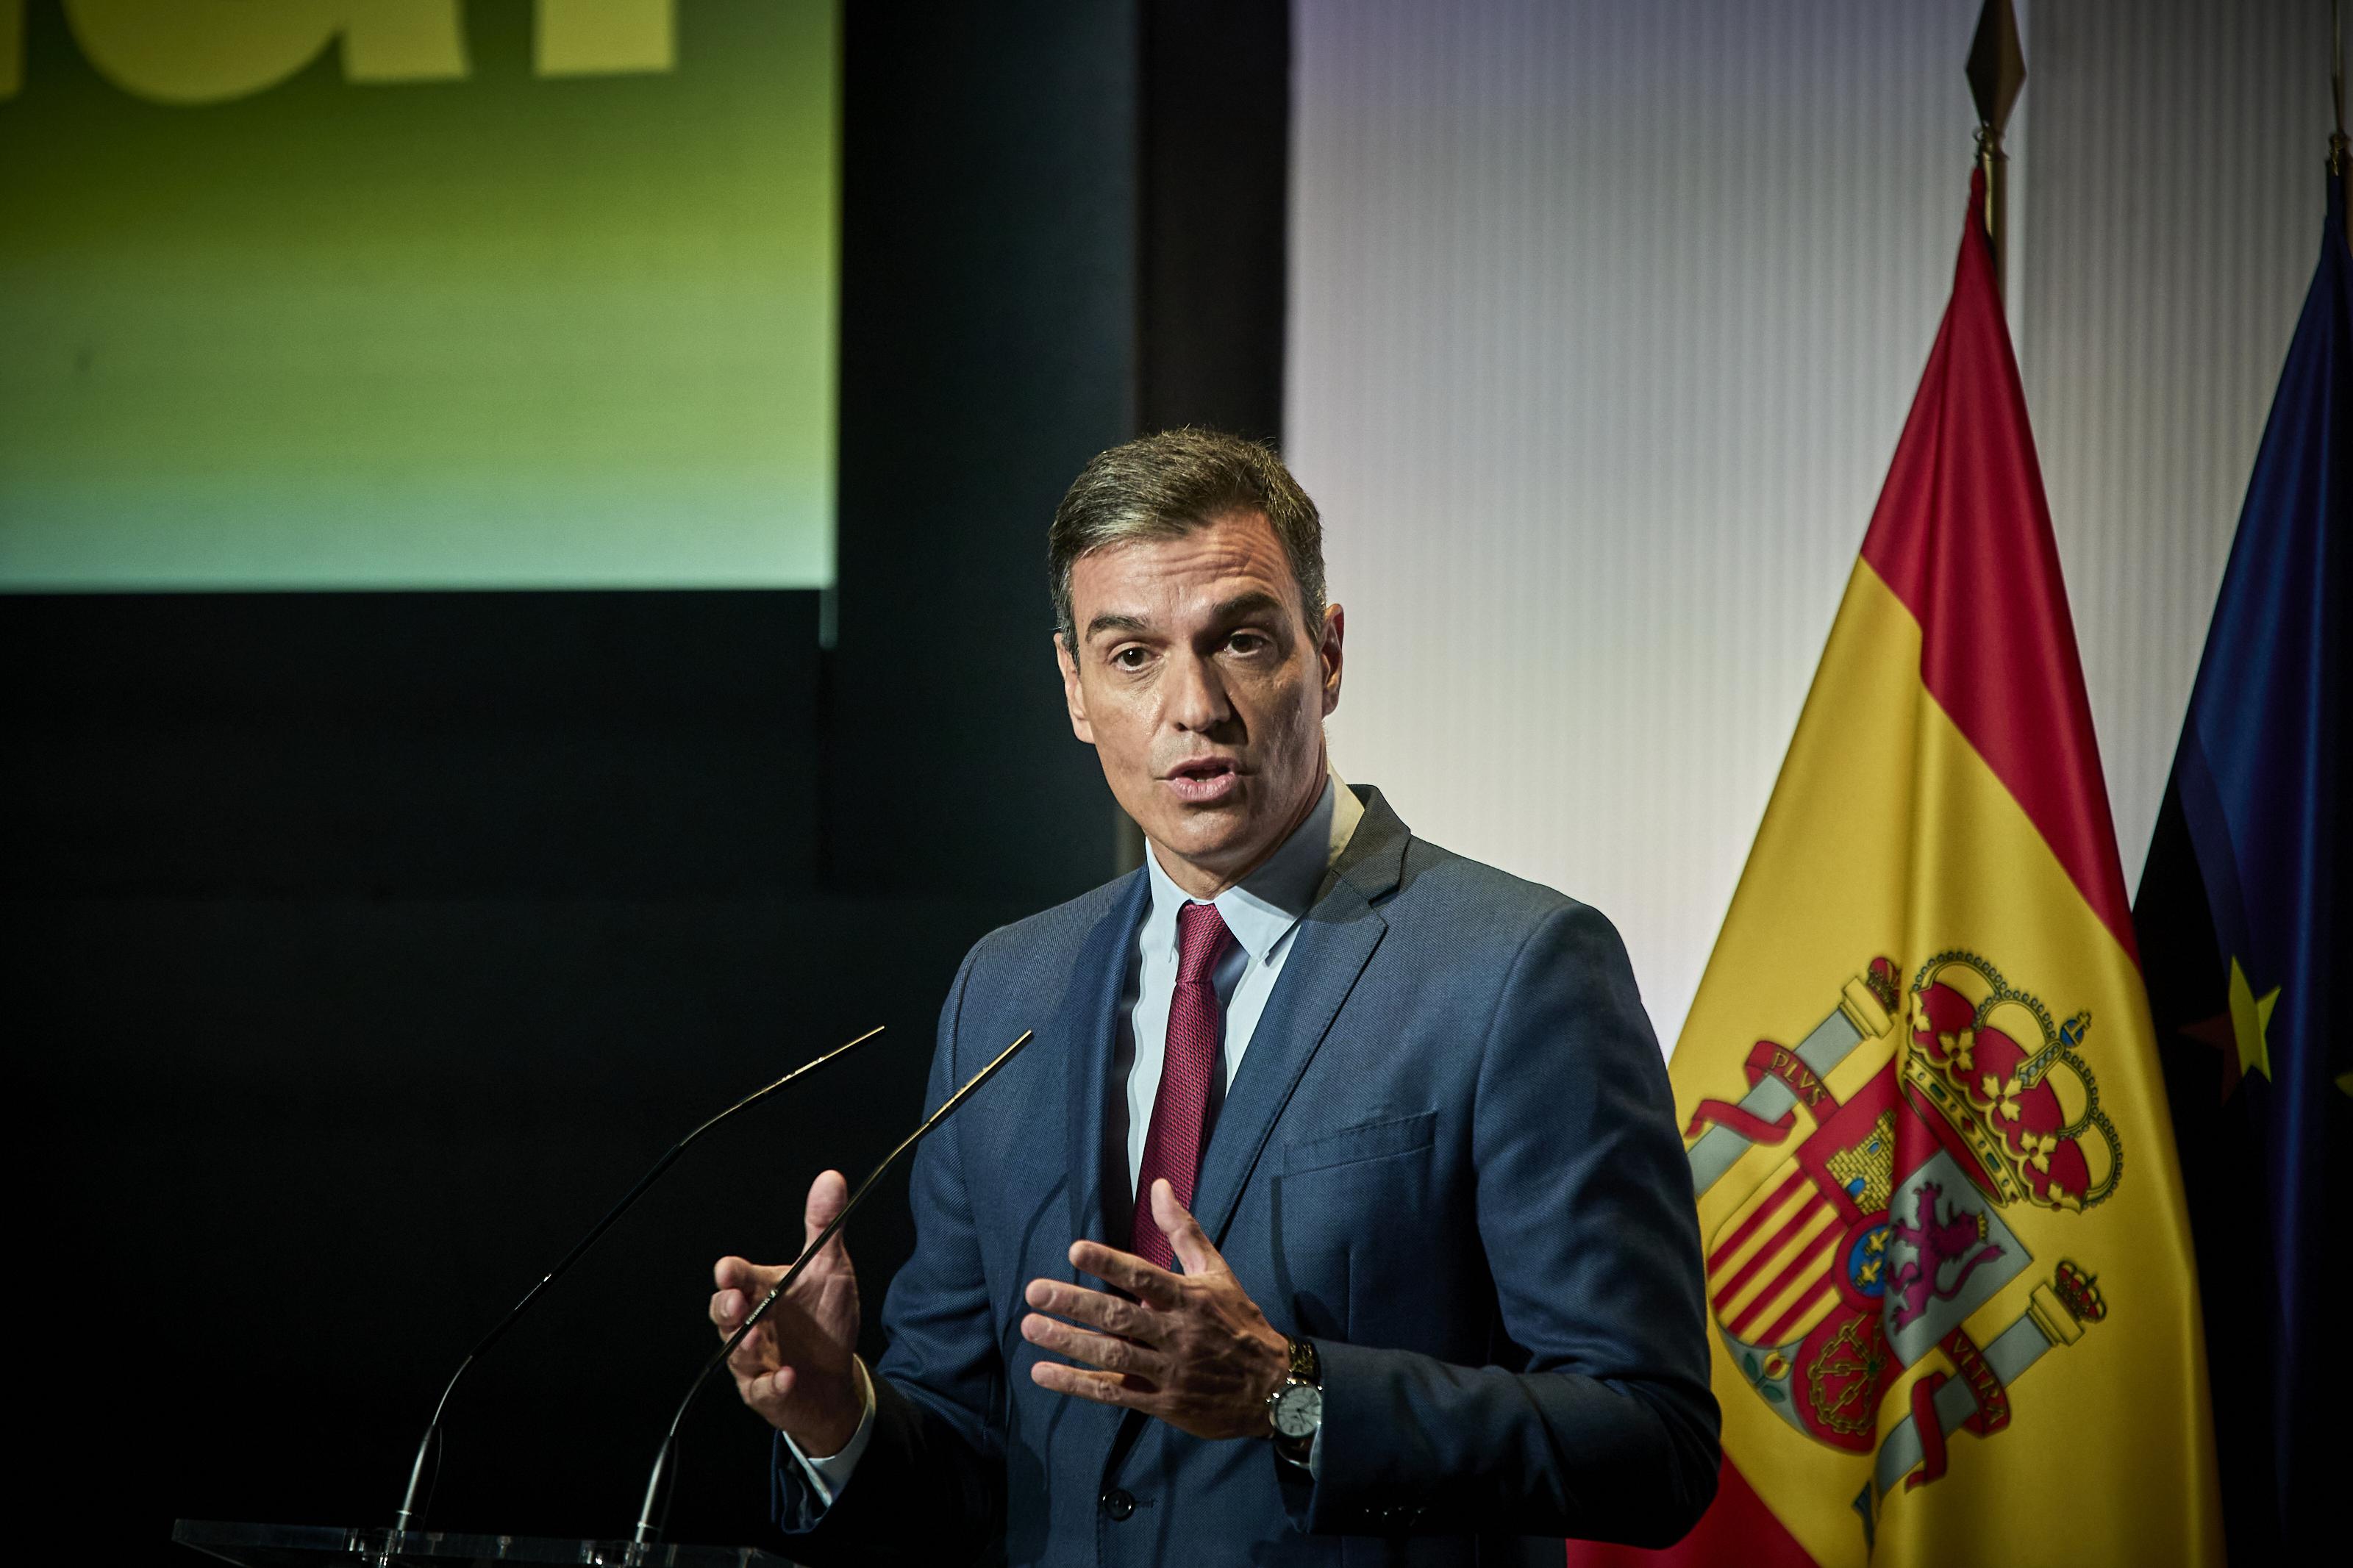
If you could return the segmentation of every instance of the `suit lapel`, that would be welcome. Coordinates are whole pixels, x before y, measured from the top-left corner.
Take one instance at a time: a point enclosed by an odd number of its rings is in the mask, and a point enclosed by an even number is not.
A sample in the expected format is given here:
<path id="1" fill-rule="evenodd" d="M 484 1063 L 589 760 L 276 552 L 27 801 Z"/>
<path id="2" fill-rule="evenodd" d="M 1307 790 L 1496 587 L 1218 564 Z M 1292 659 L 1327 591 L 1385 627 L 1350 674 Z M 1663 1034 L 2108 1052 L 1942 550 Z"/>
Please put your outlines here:
<path id="1" fill-rule="evenodd" d="M 1117 1010 L 1138 930 L 1150 899 L 1147 873 L 1136 870 L 1088 935 L 1071 973 L 1072 978 L 1052 1026 L 1054 1046 L 1063 1059 L 1068 1094 L 1068 1231 L 1060 1245 L 1083 1237 L 1110 1245 L 1105 1188 L 1115 1173 L 1118 1191 L 1125 1192 L 1124 1150 L 1117 1167 L 1105 1140 Z M 1056 1399 L 1047 1426 L 1056 1443 L 1081 1444 L 1080 1452 L 1110 1454 L 1120 1426 L 1118 1409 L 1079 1399 Z M 1082 1278 L 1059 1249 L 1054 1257 L 1039 1256 L 1033 1260 L 1041 1274 L 1097 1289 L 1101 1281 Z"/>
<path id="2" fill-rule="evenodd" d="M 1320 899 L 1303 919 L 1275 989 L 1258 1024 L 1218 1117 L 1196 1185 L 1194 1212 L 1213 1244 L 1222 1244 L 1237 1202 L 1285 1104 L 1387 930 L 1375 904 L 1398 885 L 1409 831 L 1375 790 L 1362 792 L 1366 811 Z"/>
<path id="3" fill-rule="evenodd" d="M 1070 1237 L 1109 1241 L 1105 1193 L 1110 1154 L 1105 1139 L 1116 1009 L 1124 988 L 1134 937 L 1150 897 L 1147 875 L 1139 868 L 1088 936 L 1055 1026 L 1056 1047 L 1063 1055 L 1069 1094 L 1069 1153 Z M 1056 1274 L 1076 1279 L 1066 1264 Z M 1119 1182 L 1124 1184 L 1124 1156 Z"/>

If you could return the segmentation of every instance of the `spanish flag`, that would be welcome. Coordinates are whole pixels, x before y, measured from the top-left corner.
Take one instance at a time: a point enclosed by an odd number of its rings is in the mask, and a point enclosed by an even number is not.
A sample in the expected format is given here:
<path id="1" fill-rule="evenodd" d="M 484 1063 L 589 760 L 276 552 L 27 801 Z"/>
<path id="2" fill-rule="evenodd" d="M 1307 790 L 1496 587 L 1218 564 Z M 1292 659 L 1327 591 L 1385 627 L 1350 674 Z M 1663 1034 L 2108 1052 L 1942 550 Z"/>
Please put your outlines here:
<path id="1" fill-rule="evenodd" d="M 1732 1563 L 2169 1563 L 2221 1560 L 2221 1525 L 2192 1246 L 2132 923 L 2038 463 L 1986 242 L 1973 217 L 1963 234 L 1952 297 L 1766 816 L 1671 1066 L 1702 1223 L 1725 1458 L 1719 1500 L 1673 1561 Z"/>

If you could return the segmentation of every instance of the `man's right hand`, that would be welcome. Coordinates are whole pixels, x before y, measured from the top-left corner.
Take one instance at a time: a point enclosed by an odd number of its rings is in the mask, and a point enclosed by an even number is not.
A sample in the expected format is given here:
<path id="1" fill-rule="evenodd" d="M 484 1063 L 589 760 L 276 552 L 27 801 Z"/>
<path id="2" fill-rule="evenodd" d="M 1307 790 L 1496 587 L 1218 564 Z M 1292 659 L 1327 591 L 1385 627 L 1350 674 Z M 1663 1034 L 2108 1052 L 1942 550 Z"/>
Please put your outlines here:
<path id="1" fill-rule="evenodd" d="M 849 1444 L 863 1417 L 864 1397 L 854 1364 L 854 1348 L 861 1320 L 857 1283 L 842 1235 L 837 1234 L 729 1359 L 741 1399 L 811 1458 L 831 1457 Z M 786 1268 L 756 1265 L 732 1255 L 717 1262 L 709 1315 L 723 1340 L 785 1275 Z M 805 1211 L 805 1246 L 817 1237 L 848 1201 L 848 1184 L 841 1173 L 828 1170 L 815 1178 Z"/>

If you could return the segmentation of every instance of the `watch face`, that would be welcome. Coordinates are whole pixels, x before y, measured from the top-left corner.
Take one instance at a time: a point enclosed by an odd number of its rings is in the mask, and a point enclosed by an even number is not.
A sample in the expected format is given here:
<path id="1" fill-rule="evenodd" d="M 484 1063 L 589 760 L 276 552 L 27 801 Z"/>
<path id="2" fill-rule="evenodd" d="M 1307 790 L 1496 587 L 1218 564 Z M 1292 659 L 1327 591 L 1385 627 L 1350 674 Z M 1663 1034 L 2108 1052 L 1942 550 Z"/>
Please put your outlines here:
<path id="1" fill-rule="evenodd" d="M 1321 1389 L 1310 1384 L 1295 1384 L 1282 1390 L 1276 1401 L 1272 1414 L 1272 1423 L 1278 1432 L 1287 1437 L 1304 1437 L 1314 1433 L 1321 1424 Z"/>

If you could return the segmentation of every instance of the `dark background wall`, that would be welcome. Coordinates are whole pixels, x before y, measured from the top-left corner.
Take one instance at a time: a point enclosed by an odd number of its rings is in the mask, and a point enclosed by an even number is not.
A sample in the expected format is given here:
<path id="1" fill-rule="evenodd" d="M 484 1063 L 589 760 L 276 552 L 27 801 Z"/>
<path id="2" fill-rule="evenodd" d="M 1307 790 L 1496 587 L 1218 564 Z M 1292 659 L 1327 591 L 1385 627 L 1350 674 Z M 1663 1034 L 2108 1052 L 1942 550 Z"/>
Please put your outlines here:
<path id="1" fill-rule="evenodd" d="M 668 1407 L 710 1348 L 701 1314 L 715 1255 L 788 1256 L 810 1175 L 877 1159 L 915 1114 L 936 1005 L 963 950 L 984 931 L 1101 881 L 1118 857 L 1110 797 L 1060 713 L 1041 577 L 1043 521 L 1084 458 L 1140 427 L 1190 420 L 1272 435 L 1279 420 L 1286 22 L 1282 5 L 1134 4 L 849 12 L 846 47 L 839 579 L 833 604 L 796 592 L 37 596 L 0 599 L 0 724 L 8 737 L 0 940 L 29 1236 L 17 1253 L 21 1421 L 37 1436 L 45 1531 L 96 1527 L 111 1558 L 194 1561 L 165 1542 L 173 1517 L 385 1522 L 435 1390 L 467 1346 L 681 1130 L 787 1067 L 876 1022 L 890 1032 L 804 1095 L 754 1110 L 680 1166 L 458 1394 L 433 1518 L 448 1527 L 601 1536 L 625 1532 Z M 761 1540 L 765 1432 L 721 1388 L 687 1427 L 671 1538 Z M 879 1191 L 853 1232 L 870 1321 L 909 1241 L 902 1179 Z M 39 26 L 27 44 L 41 71 L 86 68 Z"/>

